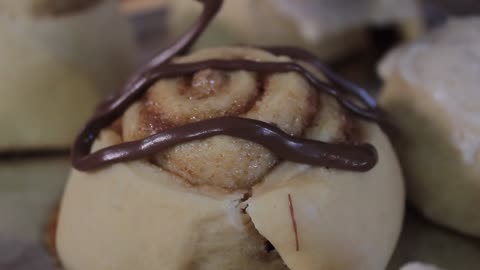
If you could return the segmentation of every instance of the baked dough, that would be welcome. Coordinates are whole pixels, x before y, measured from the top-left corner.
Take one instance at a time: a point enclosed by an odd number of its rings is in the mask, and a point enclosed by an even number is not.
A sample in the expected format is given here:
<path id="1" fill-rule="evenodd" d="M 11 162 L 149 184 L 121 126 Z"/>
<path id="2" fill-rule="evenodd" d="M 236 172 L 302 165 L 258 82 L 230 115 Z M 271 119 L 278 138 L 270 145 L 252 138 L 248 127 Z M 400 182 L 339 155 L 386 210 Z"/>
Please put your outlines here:
<path id="1" fill-rule="evenodd" d="M 66 270 L 189 269 L 207 270 L 280 269 L 301 270 L 319 269 L 340 270 L 384 270 L 391 255 L 401 229 L 404 205 L 404 194 L 402 178 L 398 163 L 388 140 L 378 126 L 358 119 L 347 112 L 332 98 L 324 94 L 312 95 L 314 89 L 297 73 L 280 73 L 261 77 L 253 72 L 239 71 L 225 72 L 201 70 L 191 76 L 159 80 L 112 128 L 103 129 L 92 151 L 136 138 L 142 138 L 169 127 L 225 115 L 236 115 L 270 122 L 289 133 L 329 142 L 347 140 L 348 127 L 356 127 L 350 139 L 372 143 L 378 151 L 379 161 L 369 172 L 350 172 L 282 161 L 260 145 L 233 137 L 219 136 L 175 146 L 151 159 L 120 163 L 90 172 L 72 171 L 62 200 L 57 233 L 58 254 Z M 199 50 L 187 56 L 176 58 L 174 62 L 189 62 L 207 59 L 255 59 L 259 61 L 293 61 L 286 56 L 275 56 L 262 50 L 246 47 L 222 47 Z M 244 91 L 256 91 L 249 82 L 253 79 L 262 90 L 261 97 L 254 95 L 253 101 L 234 98 L 237 87 L 245 87 Z M 239 112 L 215 109 L 231 103 L 228 107 L 241 106 Z M 157 96 L 159 88 L 169 96 Z M 179 105 L 164 111 L 171 103 Z M 292 224 L 296 221 L 297 234 Z"/>
<path id="2" fill-rule="evenodd" d="M 478 88 L 480 81 L 480 17 L 453 19 L 444 26 L 419 40 L 399 48 L 390 53 L 381 64 L 379 71 L 385 81 L 385 85 L 380 98 L 382 104 L 392 116 L 399 129 L 396 141 L 398 152 L 405 170 L 409 198 L 424 215 L 436 222 L 471 235 L 480 236 L 480 213 L 475 206 L 480 204 L 480 92 Z"/>
<path id="3" fill-rule="evenodd" d="M 14 1 L 0 0 L 0 79 L 1 83 L 0 92 L 0 152 L 52 149 L 65 149 L 71 144 L 76 133 L 91 113 L 102 96 L 118 89 L 133 65 L 134 53 L 133 39 L 126 23 L 119 15 L 115 1 L 110 0 L 94 1 L 72 0 L 66 1 L 46 0 L 42 1 L 24 0 Z"/>
<path id="4" fill-rule="evenodd" d="M 422 31 L 421 12 L 415 0 L 400 1 L 390 0 L 349 0 L 345 1 L 319 0 L 304 0 L 300 1 L 280 0 L 226 0 L 217 18 L 199 41 L 199 47 L 205 47 L 229 44 L 280 45 L 289 45 L 302 47 L 314 52 L 324 60 L 335 60 L 351 53 L 367 47 L 369 43 L 369 38 L 367 32 L 367 26 L 376 26 L 397 25 L 403 38 L 409 39 L 417 35 Z M 172 33 L 180 33 L 190 25 L 199 12 L 201 5 L 192 0 L 168 0 L 168 24 Z"/>

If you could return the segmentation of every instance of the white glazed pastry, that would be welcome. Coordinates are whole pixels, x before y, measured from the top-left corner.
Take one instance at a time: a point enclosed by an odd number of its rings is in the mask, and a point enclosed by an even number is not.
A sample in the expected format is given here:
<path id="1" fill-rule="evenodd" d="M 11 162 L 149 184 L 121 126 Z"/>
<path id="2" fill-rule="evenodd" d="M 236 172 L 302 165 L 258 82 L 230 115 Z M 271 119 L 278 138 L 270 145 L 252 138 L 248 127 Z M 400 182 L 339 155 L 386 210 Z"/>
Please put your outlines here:
<path id="1" fill-rule="evenodd" d="M 290 45 L 299 46 L 310 49 L 323 59 L 333 60 L 359 49 L 364 48 L 368 43 L 367 26 L 374 26 L 398 25 L 403 37 L 407 39 L 416 35 L 421 31 L 420 11 L 415 0 L 402 1 L 382 0 L 349 0 L 345 1 L 327 0 L 304 0 L 300 1 L 280 0 L 229 0 L 224 2 L 224 7 L 217 20 L 201 39 L 199 45 L 208 46 L 221 44 L 244 43 L 259 45 Z M 185 0 L 171 0 L 167 2 L 169 6 L 168 22 L 173 33 L 177 33 L 189 25 L 199 12 L 200 6 L 195 1 Z"/>
<path id="2" fill-rule="evenodd" d="M 122 93 L 102 105 L 80 134 L 73 149 L 73 168 L 61 204 L 56 237 L 58 255 L 66 270 L 180 269 L 217 270 L 229 269 L 304 270 L 310 269 L 381 270 L 385 268 L 395 246 L 403 219 L 404 195 L 402 178 L 398 163 L 388 140 L 374 120 L 383 121 L 373 99 L 365 92 L 335 75 L 320 63 L 318 59 L 303 50 L 279 48 L 267 50 L 240 46 L 202 49 L 180 57 L 174 57 L 191 45 L 213 17 L 222 0 L 203 0 L 205 8 L 199 22 L 176 43 L 156 57 L 131 80 Z M 356 103 L 351 100 L 351 95 L 357 96 Z"/>
<path id="3" fill-rule="evenodd" d="M 119 87 L 132 67 L 134 58 L 134 49 L 133 40 L 126 21 L 118 14 L 116 2 L 112 0 L 70 0 L 66 1 L 48 0 L 0 0 L 0 80 L 2 84 L 0 91 L 0 125 L 2 129 L 0 136 L 0 152 L 67 148 L 72 141 L 76 132 L 91 113 L 95 105 L 105 93 L 109 93 Z"/>
<path id="4" fill-rule="evenodd" d="M 462 232 L 480 237 L 480 213 L 474 206 L 480 204 L 480 113 L 478 84 L 480 84 L 480 18 L 453 19 L 424 38 L 395 50 L 380 64 L 380 73 L 385 81 L 385 86 L 381 96 L 381 102 L 399 126 L 398 141 L 398 151 L 405 171 L 410 199 L 428 218 Z"/>

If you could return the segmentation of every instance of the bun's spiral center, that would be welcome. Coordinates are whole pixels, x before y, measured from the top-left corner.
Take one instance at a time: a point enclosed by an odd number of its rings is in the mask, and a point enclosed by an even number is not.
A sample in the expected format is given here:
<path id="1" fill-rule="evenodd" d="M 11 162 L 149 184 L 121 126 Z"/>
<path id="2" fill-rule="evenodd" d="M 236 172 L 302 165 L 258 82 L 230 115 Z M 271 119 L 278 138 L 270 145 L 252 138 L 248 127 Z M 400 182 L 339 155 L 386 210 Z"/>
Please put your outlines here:
<path id="1" fill-rule="evenodd" d="M 95 114 L 85 126 L 75 141 L 72 153 L 74 168 L 85 171 L 93 170 L 113 163 L 151 157 L 157 153 L 156 162 L 167 169 L 182 176 L 193 184 L 208 184 L 230 189 L 251 187 L 277 161 L 272 152 L 286 160 L 320 166 L 357 171 L 369 171 L 378 161 L 377 151 L 371 144 L 345 143 L 328 143 L 341 138 L 351 141 L 352 136 L 344 132 L 338 138 L 339 129 L 349 123 L 345 110 L 369 120 L 377 121 L 388 126 L 392 125 L 373 97 L 364 89 L 342 78 L 333 72 L 312 54 L 299 48 L 285 47 L 266 47 L 262 50 L 249 47 L 216 48 L 173 59 L 177 55 L 186 53 L 218 12 L 223 0 L 197 0 L 204 4 L 204 9 L 196 24 L 167 49 L 157 55 L 131 77 L 117 97 L 109 98 L 97 108 Z M 229 74 L 227 93 L 209 90 L 200 92 L 201 99 L 186 98 L 181 93 L 200 89 L 185 89 L 185 85 L 195 88 L 192 84 L 185 83 L 187 77 L 197 72 L 210 69 L 223 70 Z M 113 126 L 121 128 L 124 141 L 134 140 L 105 148 L 91 153 L 92 144 L 102 129 L 112 124 L 123 113 L 122 119 Z M 300 137 L 316 109 L 316 102 L 323 100 L 320 112 L 338 116 L 332 119 L 316 116 L 313 129 L 318 131 L 314 139 L 325 138 L 326 142 Z M 255 86 L 248 87 L 248 82 L 255 81 L 257 72 L 262 76 L 261 96 Z M 321 92 L 326 99 L 319 99 L 312 88 Z M 209 78 L 200 78 L 200 85 L 208 85 Z M 218 110 L 210 105 L 216 102 L 221 105 Z M 211 160 L 206 164 L 201 163 L 206 160 Z M 306 133 L 309 138 L 311 130 Z"/>
<path id="2" fill-rule="evenodd" d="M 195 73 L 191 83 L 191 87 L 185 88 L 187 90 L 183 94 L 187 95 L 189 99 L 200 99 L 208 97 L 217 94 L 221 91 L 228 85 L 229 81 L 229 77 L 227 73 L 217 70 L 207 69 Z"/>
<path id="3" fill-rule="evenodd" d="M 227 116 L 235 116 L 259 120 L 273 124 L 289 134 L 297 136 L 302 134 L 316 112 L 316 92 L 300 75 L 293 73 L 260 74 L 242 70 L 226 72 L 207 68 L 186 76 L 159 80 L 149 89 L 141 100 L 127 110 L 122 120 L 122 134 L 125 141 L 142 139 L 167 129 L 203 120 Z M 218 136 L 175 146 L 155 156 L 154 162 L 163 168 L 181 176 L 194 185 L 212 185 L 225 189 L 235 189 L 248 188 L 259 181 L 278 160 L 269 150 L 253 142 L 225 136 Z M 278 57 L 259 49 L 240 47 L 226 47 L 214 49 L 204 49 L 187 56 L 174 59 L 175 62 L 188 63 L 192 61 L 210 60 L 213 56 L 222 59 L 255 59 L 259 61 L 291 61 L 287 58 Z"/>

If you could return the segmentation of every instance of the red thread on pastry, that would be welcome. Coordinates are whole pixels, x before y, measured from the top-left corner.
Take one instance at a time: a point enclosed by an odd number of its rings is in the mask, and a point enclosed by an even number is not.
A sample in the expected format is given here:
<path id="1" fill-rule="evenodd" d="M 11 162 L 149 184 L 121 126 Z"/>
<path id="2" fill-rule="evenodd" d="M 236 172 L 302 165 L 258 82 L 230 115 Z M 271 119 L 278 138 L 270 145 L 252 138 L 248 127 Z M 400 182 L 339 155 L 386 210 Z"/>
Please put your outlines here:
<path id="1" fill-rule="evenodd" d="M 291 194 L 288 194 L 289 207 L 290 217 L 291 215 L 292 224 L 295 236 L 295 242 L 296 250 L 298 253 L 299 249 L 299 241 L 297 227 L 293 205 Z"/>

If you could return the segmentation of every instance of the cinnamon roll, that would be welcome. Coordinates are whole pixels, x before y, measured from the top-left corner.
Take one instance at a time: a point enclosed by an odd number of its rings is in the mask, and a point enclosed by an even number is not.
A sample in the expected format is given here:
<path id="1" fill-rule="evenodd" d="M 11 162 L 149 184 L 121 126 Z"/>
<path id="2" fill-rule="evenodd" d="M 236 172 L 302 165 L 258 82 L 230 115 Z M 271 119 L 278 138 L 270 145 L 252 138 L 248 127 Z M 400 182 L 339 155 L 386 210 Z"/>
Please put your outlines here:
<path id="1" fill-rule="evenodd" d="M 18 1 L 0 1 L 0 79 L 2 86 L 0 90 L 0 156 L 6 152 L 22 152 L 67 149 L 75 137 L 76 132 L 87 118 L 105 93 L 105 89 L 111 89 L 120 86 L 133 64 L 133 40 L 126 22 L 118 13 L 115 1 L 107 0 L 22 0 Z M 111 28 L 112 23 L 119 27 Z"/>
<path id="2" fill-rule="evenodd" d="M 478 72 L 480 65 L 480 18 L 453 19 L 445 25 L 419 40 L 395 50 L 380 64 L 380 73 L 386 82 L 381 97 L 381 102 L 400 128 L 396 140 L 399 155 L 404 167 L 411 201 L 424 215 L 438 223 L 442 224 L 461 232 L 480 237 L 480 213 L 472 206 L 480 204 L 480 109 L 478 102 L 480 95 L 478 88 L 480 82 Z"/>
<path id="3" fill-rule="evenodd" d="M 311 54 L 300 49 L 281 47 L 262 48 L 246 46 L 234 46 L 210 48 L 188 52 L 190 47 L 219 9 L 223 1 L 203 0 L 204 11 L 196 25 L 175 43 L 134 74 L 119 95 L 102 103 L 75 142 L 73 152 L 73 169 L 63 196 L 56 232 L 56 246 L 59 257 L 65 269 L 241 269 L 384 269 L 396 243 L 403 217 L 403 184 L 397 160 L 386 137 L 375 121 L 388 125 L 388 120 L 374 100 L 366 91 L 336 75 Z"/>

